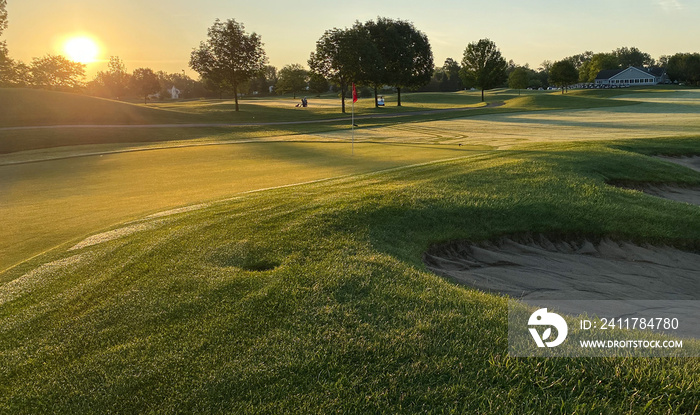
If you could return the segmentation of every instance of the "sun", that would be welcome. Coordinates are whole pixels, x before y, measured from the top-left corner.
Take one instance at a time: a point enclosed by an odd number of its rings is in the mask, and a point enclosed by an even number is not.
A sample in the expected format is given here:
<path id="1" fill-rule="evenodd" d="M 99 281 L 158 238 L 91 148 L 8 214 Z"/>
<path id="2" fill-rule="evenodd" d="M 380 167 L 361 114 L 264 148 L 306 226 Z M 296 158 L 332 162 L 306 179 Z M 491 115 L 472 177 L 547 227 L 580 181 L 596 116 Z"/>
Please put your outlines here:
<path id="1" fill-rule="evenodd" d="M 79 37 L 73 37 L 67 40 L 64 44 L 63 49 L 68 59 L 77 62 L 86 64 L 95 62 L 99 55 L 99 47 L 96 41 L 86 36 L 81 36 Z"/>

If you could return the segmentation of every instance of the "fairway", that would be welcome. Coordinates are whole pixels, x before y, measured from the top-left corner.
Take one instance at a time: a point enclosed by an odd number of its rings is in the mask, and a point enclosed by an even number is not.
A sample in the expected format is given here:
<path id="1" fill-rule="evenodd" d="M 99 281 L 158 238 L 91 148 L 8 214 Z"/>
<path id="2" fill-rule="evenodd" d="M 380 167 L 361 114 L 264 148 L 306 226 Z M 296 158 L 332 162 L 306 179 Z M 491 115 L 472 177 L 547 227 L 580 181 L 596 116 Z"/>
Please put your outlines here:
<path id="1" fill-rule="evenodd" d="M 4 201 L 0 206 L 0 225 L 5 235 L 0 244 L 0 270 L 53 247 L 119 223 L 170 208 L 231 197 L 242 192 L 353 174 L 357 174 L 444 159 L 468 156 L 488 148 L 432 145 L 412 145 L 365 143 L 355 146 L 355 156 L 351 154 L 351 143 L 294 143 L 274 142 L 186 147 L 101 155 L 0 166 L 0 198 Z"/>

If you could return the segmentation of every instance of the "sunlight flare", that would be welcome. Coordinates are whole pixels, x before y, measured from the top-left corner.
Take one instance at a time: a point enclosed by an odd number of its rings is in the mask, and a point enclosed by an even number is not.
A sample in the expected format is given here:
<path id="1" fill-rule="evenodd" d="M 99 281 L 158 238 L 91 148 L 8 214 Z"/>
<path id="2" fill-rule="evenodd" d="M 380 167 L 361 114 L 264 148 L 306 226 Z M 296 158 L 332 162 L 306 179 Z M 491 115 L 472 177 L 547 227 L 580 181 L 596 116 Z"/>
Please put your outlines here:
<path id="1" fill-rule="evenodd" d="M 85 36 L 78 36 L 67 39 L 64 45 L 63 49 L 68 59 L 78 62 L 86 64 L 95 62 L 98 58 L 100 49 L 96 41 L 89 37 Z"/>

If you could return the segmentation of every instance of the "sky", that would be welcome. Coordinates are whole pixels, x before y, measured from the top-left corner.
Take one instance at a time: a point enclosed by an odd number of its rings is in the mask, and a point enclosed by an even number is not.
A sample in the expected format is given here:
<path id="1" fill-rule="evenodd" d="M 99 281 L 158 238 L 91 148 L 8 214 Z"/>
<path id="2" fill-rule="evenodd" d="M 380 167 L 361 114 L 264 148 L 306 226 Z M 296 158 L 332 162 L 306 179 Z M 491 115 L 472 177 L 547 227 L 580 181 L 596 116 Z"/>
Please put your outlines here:
<path id="1" fill-rule="evenodd" d="M 555 61 L 584 51 L 607 52 L 623 46 L 636 47 L 655 58 L 680 52 L 700 52 L 700 0 L 585 0 L 574 2 L 562 0 L 437 0 L 431 1 L 399 0 L 349 0 L 342 3 L 316 0 L 129 0 L 112 1 L 98 0 L 7 0 L 9 27 L 4 34 L 11 57 L 29 63 L 33 57 L 63 53 L 63 43 L 76 35 L 88 35 L 101 45 L 98 61 L 87 65 L 88 80 L 99 70 L 105 70 L 109 56 L 119 56 L 130 72 L 139 67 L 196 75 L 188 66 L 190 51 L 206 38 L 207 30 L 217 18 L 222 20 L 233 19 L 244 24 L 247 32 L 255 32 L 261 36 L 270 64 L 279 68 L 292 63 L 305 64 L 316 43 L 326 29 L 349 27 L 357 20 L 364 22 L 380 16 L 410 21 L 430 39 L 436 65 L 440 66 L 448 56 L 460 62 L 467 44 L 486 37 L 495 42 L 506 60 L 536 68 L 545 60 Z"/>

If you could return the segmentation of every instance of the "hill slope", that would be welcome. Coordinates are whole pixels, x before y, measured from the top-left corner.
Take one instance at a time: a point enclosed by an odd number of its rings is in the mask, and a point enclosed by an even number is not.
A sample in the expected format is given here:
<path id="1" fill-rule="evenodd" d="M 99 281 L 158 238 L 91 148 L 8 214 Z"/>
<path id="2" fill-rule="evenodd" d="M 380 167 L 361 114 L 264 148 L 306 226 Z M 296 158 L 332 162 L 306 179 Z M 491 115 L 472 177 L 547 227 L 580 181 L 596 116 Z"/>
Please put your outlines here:
<path id="1" fill-rule="evenodd" d="M 194 115 L 160 109 L 147 108 L 132 104 L 116 101 L 69 93 L 18 88 L 0 88 L 0 102 L 2 106 L 0 113 L 0 127 L 52 125 L 91 124 L 145 124 L 197 122 L 200 118 Z"/>

